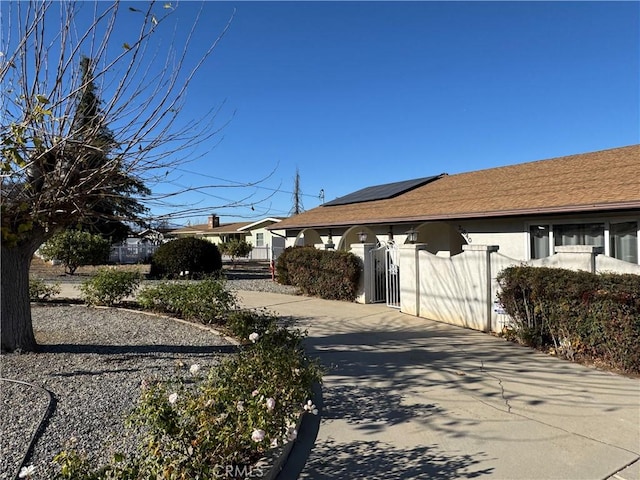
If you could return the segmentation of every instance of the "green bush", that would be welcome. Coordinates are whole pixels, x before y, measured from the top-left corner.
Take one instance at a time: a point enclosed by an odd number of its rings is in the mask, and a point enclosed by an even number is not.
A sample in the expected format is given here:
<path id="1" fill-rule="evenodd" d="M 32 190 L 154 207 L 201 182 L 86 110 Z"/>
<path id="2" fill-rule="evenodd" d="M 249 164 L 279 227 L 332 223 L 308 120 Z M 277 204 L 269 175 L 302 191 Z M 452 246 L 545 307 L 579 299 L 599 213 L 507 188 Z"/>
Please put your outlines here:
<path id="1" fill-rule="evenodd" d="M 66 230 L 56 234 L 44 244 L 40 247 L 39 251 L 45 260 L 58 260 L 64 265 L 67 273 L 74 274 L 79 266 L 88 265 L 97 265 L 106 263 L 109 257 L 110 249 L 110 242 L 99 235 L 94 235 L 88 232 L 76 230 Z"/>
<path id="2" fill-rule="evenodd" d="M 44 283 L 44 280 L 37 278 L 29 278 L 29 293 L 30 301 L 34 302 L 39 301 L 43 301 L 48 299 L 52 296 L 60 293 L 60 284 L 56 283 L 52 285 Z"/>
<path id="3" fill-rule="evenodd" d="M 295 248 L 303 248 L 301 247 L 287 247 L 278 257 L 275 262 L 275 278 L 277 282 L 283 285 L 291 285 L 291 281 L 288 273 L 287 266 L 288 262 L 287 259 L 291 253 Z"/>
<path id="4" fill-rule="evenodd" d="M 198 238 L 188 237 L 174 240 L 161 245 L 154 253 L 151 260 L 151 276 L 157 278 L 200 278 L 220 271 L 222 267 L 222 261 L 220 252 L 214 243 Z"/>
<path id="5" fill-rule="evenodd" d="M 245 241 L 237 240 L 231 240 L 231 241 L 220 244 L 219 248 L 222 254 L 230 256 L 233 264 L 235 265 L 236 259 L 242 257 L 247 257 L 251 252 L 253 248 L 251 244 Z"/>
<path id="6" fill-rule="evenodd" d="M 153 311 L 177 316 L 184 319 L 197 321 L 205 324 L 222 323 L 228 312 L 236 308 L 237 301 L 234 294 L 227 290 L 223 281 L 215 279 L 206 279 L 195 282 L 184 281 L 168 282 L 163 282 L 157 285 L 147 286 L 141 289 L 137 296 L 138 303 L 142 308 Z"/>
<path id="7" fill-rule="evenodd" d="M 590 361 L 603 362 L 627 372 L 640 372 L 640 276 L 611 274 L 601 275 L 554 268 L 540 268 L 521 266 L 507 268 L 499 274 L 498 279 L 502 289 L 499 295 L 499 299 L 514 322 L 512 334 L 524 344 L 543 349 L 551 348 L 559 354 L 571 359 L 584 359 Z"/>
<path id="8" fill-rule="evenodd" d="M 133 294 L 139 286 L 141 279 L 141 274 L 137 271 L 121 271 L 110 268 L 100 268 L 93 277 L 83 282 L 80 287 L 83 300 L 89 305 L 101 305 L 112 306 L 117 303 L 120 303 L 124 298 Z"/>
<path id="9" fill-rule="evenodd" d="M 349 252 L 321 250 L 311 247 L 296 247 L 287 249 L 278 258 L 276 267 L 278 282 L 299 287 L 303 294 L 329 299 L 353 301 L 356 297 L 361 268 L 359 258 Z"/>
<path id="10" fill-rule="evenodd" d="M 270 331 L 275 327 L 277 319 L 275 316 L 266 312 L 260 312 L 253 310 L 237 309 L 228 313 L 225 320 L 225 326 L 231 331 L 233 335 L 242 340 L 247 341 L 253 332 L 261 336 Z"/>
<path id="11" fill-rule="evenodd" d="M 128 426 L 145 435 L 135 455 L 128 457 L 117 453 L 110 464 L 97 469 L 75 451 L 62 451 L 54 460 L 62 468 L 57 478 L 83 480 L 160 478 L 169 479 L 255 478 L 263 476 L 267 470 L 255 464 L 271 450 L 293 440 L 297 434 L 296 425 L 299 415 L 318 412 L 309 400 L 313 384 L 322 380 L 318 364 L 307 357 L 302 346 L 303 334 L 298 331 L 289 331 L 272 324 L 270 328 L 237 354 L 224 360 L 207 374 L 196 364 L 190 366 L 181 377 L 167 382 L 149 381 L 144 388 L 141 398 L 127 422 Z M 228 466 L 234 466 L 233 471 L 229 473 L 224 470 Z"/>

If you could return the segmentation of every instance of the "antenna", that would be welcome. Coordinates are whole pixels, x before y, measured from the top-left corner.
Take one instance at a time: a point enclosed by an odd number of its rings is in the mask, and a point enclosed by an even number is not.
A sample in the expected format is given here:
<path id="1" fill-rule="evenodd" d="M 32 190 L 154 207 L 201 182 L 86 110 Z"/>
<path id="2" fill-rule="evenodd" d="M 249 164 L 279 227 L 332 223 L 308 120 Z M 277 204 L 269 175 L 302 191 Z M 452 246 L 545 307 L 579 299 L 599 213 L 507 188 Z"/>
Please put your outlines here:
<path id="1" fill-rule="evenodd" d="M 323 204 L 324 204 L 325 200 L 325 193 L 324 189 L 321 189 L 319 193 L 318 198 L 320 199 L 320 203 Z"/>

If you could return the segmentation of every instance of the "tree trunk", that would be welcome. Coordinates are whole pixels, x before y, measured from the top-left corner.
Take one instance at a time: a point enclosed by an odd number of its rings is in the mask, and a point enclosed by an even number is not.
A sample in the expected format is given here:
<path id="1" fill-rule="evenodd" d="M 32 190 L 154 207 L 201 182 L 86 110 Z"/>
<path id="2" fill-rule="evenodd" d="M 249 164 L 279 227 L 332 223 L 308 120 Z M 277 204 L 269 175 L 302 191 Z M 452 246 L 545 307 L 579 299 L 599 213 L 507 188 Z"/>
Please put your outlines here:
<path id="1" fill-rule="evenodd" d="M 33 332 L 29 294 L 29 272 L 33 251 L 30 246 L 19 246 L 11 248 L 0 246 L 0 258 L 1 270 L 0 293 L 1 347 L 2 351 L 11 352 L 16 350 L 27 351 L 35 351 L 37 346 Z"/>

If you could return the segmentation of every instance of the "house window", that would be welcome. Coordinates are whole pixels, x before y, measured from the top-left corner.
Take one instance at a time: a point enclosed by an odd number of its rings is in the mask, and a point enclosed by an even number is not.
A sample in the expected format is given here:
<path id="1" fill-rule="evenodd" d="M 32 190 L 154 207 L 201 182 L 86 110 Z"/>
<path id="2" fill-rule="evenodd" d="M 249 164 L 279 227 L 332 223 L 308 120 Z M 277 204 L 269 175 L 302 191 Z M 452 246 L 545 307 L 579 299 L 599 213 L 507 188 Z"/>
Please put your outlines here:
<path id="1" fill-rule="evenodd" d="M 530 243 L 531 259 L 538 259 L 548 257 L 550 254 L 549 225 L 532 225 L 530 228 Z"/>
<path id="2" fill-rule="evenodd" d="M 633 263 L 638 263 L 638 226 L 637 222 L 627 222 L 623 223 L 611 223 L 609 231 L 610 243 L 610 255 L 615 258 Z"/>
<path id="3" fill-rule="evenodd" d="M 256 233 L 256 247 L 263 247 L 264 245 L 264 233 Z"/>
<path id="4" fill-rule="evenodd" d="M 584 245 L 591 245 L 604 247 L 604 223 L 594 223 L 590 224 L 576 224 L 554 225 L 553 230 L 554 242 L 555 246 Z"/>

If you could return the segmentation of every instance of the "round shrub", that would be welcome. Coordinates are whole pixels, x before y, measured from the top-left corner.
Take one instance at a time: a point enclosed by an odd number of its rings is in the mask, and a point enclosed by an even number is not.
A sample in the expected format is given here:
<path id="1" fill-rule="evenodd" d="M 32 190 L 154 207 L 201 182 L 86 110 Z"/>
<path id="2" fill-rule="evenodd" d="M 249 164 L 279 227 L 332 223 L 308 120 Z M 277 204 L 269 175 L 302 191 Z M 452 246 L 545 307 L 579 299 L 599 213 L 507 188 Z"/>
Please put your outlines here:
<path id="1" fill-rule="evenodd" d="M 173 240 L 160 246 L 153 255 L 151 262 L 151 276 L 156 277 L 179 278 L 197 278 L 220 271 L 222 267 L 222 261 L 220 252 L 216 246 L 208 241 L 192 237 Z"/>

